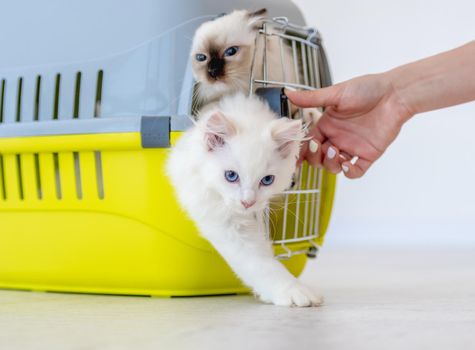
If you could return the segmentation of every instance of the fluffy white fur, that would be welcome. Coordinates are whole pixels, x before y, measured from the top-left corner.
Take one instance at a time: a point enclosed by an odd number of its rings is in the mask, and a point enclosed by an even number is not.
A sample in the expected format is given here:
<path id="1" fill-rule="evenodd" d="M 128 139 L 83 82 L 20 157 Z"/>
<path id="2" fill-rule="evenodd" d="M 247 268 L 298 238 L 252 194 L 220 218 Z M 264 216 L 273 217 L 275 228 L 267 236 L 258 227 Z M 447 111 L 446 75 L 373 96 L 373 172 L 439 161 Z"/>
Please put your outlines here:
<path id="1" fill-rule="evenodd" d="M 218 103 L 204 111 L 195 126 L 184 134 L 172 150 L 167 165 L 167 171 L 181 204 L 195 222 L 202 235 L 209 240 L 242 280 L 247 285 L 265 302 L 288 306 L 305 306 L 320 305 L 321 299 L 286 270 L 284 266 L 274 258 L 271 242 L 266 238 L 263 220 L 264 209 L 272 196 L 277 195 L 289 187 L 299 151 L 300 143 L 304 136 L 301 121 L 276 117 L 265 103 L 254 97 L 245 97 L 242 93 L 233 96 L 225 97 Z M 239 173 L 239 181 L 231 183 L 226 180 L 224 174 L 228 169 Z M 259 182 L 267 175 L 274 175 L 275 179 L 271 186 L 264 186 Z M 242 202 L 246 203 L 255 201 L 254 205 L 246 209 Z"/>

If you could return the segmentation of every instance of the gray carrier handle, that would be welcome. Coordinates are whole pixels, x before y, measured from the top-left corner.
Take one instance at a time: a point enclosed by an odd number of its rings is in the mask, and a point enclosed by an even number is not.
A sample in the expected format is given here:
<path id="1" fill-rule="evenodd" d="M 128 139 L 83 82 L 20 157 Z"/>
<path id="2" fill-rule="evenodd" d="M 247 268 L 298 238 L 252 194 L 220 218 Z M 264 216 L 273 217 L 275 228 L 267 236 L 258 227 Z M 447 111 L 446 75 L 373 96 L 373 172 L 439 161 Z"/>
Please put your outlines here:
<path id="1" fill-rule="evenodd" d="M 10 123 L 0 124 L 0 138 L 10 138 L 40 136 L 79 135 L 113 133 L 140 132 L 142 145 L 143 148 L 165 148 L 170 147 L 170 132 L 182 130 L 187 126 L 182 125 L 184 120 L 190 120 L 188 116 L 136 116 L 134 117 L 118 117 L 62 120 L 40 121 L 14 123 Z"/>

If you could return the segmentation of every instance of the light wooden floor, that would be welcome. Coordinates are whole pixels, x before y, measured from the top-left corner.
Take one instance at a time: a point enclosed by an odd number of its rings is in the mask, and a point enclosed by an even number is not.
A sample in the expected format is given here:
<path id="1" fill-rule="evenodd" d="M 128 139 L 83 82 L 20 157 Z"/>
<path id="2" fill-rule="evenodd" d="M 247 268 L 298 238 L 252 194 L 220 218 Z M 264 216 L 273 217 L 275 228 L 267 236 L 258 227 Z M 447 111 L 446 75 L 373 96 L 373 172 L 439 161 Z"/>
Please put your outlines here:
<path id="1" fill-rule="evenodd" d="M 475 250 L 467 248 L 416 250 L 401 252 L 374 249 L 354 250 L 331 248 L 323 251 L 319 259 L 309 265 L 302 279 L 315 286 L 319 285 L 326 298 L 325 306 L 317 309 L 290 309 L 261 304 L 249 296 L 241 296 L 171 299 L 97 296 L 0 291 L 0 350 L 40 349 L 57 350 L 76 349 L 80 350 L 93 349 L 208 349 L 311 349 L 405 349 L 464 349 L 475 349 Z"/>

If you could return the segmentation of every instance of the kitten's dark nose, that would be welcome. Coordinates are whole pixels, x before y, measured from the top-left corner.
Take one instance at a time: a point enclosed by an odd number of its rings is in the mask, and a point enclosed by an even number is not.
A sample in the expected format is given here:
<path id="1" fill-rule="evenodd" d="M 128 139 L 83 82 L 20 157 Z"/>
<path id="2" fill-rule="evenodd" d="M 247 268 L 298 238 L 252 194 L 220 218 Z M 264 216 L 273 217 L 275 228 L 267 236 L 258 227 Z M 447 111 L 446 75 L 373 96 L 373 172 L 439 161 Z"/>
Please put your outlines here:
<path id="1" fill-rule="evenodd" d="M 211 77 L 215 79 L 218 77 L 223 75 L 224 69 L 224 60 L 220 58 L 216 57 L 212 57 L 208 65 L 208 73 Z"/>

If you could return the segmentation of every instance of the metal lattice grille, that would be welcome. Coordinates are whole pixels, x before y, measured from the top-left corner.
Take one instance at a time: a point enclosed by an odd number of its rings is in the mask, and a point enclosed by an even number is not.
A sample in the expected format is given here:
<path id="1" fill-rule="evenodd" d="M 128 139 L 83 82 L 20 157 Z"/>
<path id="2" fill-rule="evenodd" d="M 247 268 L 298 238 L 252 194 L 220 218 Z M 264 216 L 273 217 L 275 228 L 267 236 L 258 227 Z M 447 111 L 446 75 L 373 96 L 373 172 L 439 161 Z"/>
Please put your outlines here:
<path id="1" fill-rule="evenodd" d="M 322 87 L 322 72 L 327 73 L 326 62 L 322 62 L 323 53 L 318 52 L 321 48 L 318 33 L 315 29 L 302 27 L 290 24 L 286 18 L 280 17 L 267 22 L 259 32 L 257 36 L 250 79 L 250 92 L 261 86 L 266 87 L 270 86 L 291 88 L 303 90 L 312 90 Z M 305 163 L 297 169 L 292 187 L 273 200 L 266 212 L 265 221 L 267 232 L 274 244 L 282 246 L 284 253 L 277 258 L 288 258 L 296 254 L 309 253 L 313 256 L 318 247 L 315 242 L 319 235 L 319 225 L 322 177 L 322 171 Z M 276 48 L 281 56 L 277 59 L 269 57 L 269 45 L 273 45 L 274 53 Z M 292 112 L 295 118 L 303 118 L 303 110 L 299 109 Z M 275 64 L 279 65 L 280 72 L 276 75 L 276 68 Z M 327 82 L 330 77 L 324 77 Z"/>

